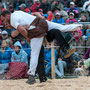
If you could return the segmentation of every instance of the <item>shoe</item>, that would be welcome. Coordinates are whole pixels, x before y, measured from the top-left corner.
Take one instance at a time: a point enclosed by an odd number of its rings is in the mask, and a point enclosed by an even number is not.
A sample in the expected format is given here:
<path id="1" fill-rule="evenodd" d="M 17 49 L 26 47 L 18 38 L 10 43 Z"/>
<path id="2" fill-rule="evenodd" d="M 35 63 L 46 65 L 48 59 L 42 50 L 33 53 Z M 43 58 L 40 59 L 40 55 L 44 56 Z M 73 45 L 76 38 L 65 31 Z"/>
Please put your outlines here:
<path id="1" fill-rule="evenodd" d="M 66 55 L 65 53 L 64 58 L 67 58 L 71 56 L 76 50 L 77 49 L 74 48 L 66 50 Z"/>
<path id="2" fill-rule="evenodd" d="M 36 81 L 33 75 L 29 75 L 28 77 L 28 81 L 27 79 L 26 83 L 31 84 L 37 83 L 36 82 Z"/>
<path id="3" fill-rule="evenodd" d="M 42 80 L 40 80 L 40 83 L 48 81 L 47 80 L 46 76 L 45 78 L 44 76 Z"/>

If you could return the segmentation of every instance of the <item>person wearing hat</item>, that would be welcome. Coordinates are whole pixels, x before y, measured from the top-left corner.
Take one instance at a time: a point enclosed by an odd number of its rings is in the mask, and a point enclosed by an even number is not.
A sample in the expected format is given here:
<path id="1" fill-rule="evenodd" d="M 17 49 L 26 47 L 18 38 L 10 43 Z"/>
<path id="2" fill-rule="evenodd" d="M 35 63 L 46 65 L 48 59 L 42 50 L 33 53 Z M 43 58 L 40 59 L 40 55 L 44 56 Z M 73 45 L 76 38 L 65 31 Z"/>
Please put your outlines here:
<path id="1" fill-rule="evenodd" d="M 40 5 L 39 0 L 34 0 L 34 4 L 30 7 L 31 12 L 33 13 L 34 12 L 38 12 L 39 7 Z"/>
<path id="2" fill-rule="evenodd" d="M 68 13 L 73 12 L 76 19 L 77 17 L 78 19 L 79 12 L 77 8 L 75 7 L 75 3 L 74 2 L 70 2 L 70 8 L 68 8 L 67 13 L 70 14 Z"/>
<path id="3" fill-rule="evenodd" d="M 68 24 L 76 23 L 77 22 L 75 18 L 74 20 L 74 13 L 70 12 L 69 17 L 66 21 L 67 25 Z"/>
<path id="4" fill-rule="evenodd" d="M 25 11 L 26 5 L 27 4 L 22 3 L 24 4 L 22 4 L 19 6 L 20 10 Z"/>
<path id="5" fill-rule="evenodd" d="M 26 13 L 22 11 L 15 11 L 14 13 L 10 13 L 7 9 L 6 11 L 2 12 L 1 16 L 1 20 L 5 23 L 7 23 L 12 26 L 10 27 L 12 28 L 14 27 L 16 29 L 15 36 L 11 36 L 13 37 L 17 36 L 20 32 L 27 40 L 31 40 L 31 54 L 30 65 L 30 69 L 28 70 L 28 74 L 29 76 L 27 82 L 28 84 L 32 84 L 35 83 L 34 75 L 35 75 L 36 68 L 38 63 L 38 59 L 39 55 L 43 40 L 44 36 L 46 36 L 47 32 L 52 31 L 54 31 L 51 29 L 58 29 L 59 34 L 60 38 L 60 40 L 58 39 L 59 44 L 60 42 L 60 48 L 61 46 L 64 52 L 65 52 L 65 56 L 63 57 L 68 57 L 75 51 L 74 47 L 73 49 L 70 49 L 69 45 L 67 43 L 64 39 L 62 35 L 61 36 L 60 31 L 62 32 L 75 31 L 83 26 L 79 24 L 63 25 L 52 22 L 49 21 L 41 18 L 42 16 L 37 17 Z M 28 26 L 27 30 L 25 27 L 22 26 L 26 25 Z"/>
<path id="6" fill-rule="evenodd" d="M 55 18 L 51 21 L 57 23 L 64 24 L 65 22 L 64 18 L 61 17 L 60 12 L 56 12 L 55 14 Z"/>

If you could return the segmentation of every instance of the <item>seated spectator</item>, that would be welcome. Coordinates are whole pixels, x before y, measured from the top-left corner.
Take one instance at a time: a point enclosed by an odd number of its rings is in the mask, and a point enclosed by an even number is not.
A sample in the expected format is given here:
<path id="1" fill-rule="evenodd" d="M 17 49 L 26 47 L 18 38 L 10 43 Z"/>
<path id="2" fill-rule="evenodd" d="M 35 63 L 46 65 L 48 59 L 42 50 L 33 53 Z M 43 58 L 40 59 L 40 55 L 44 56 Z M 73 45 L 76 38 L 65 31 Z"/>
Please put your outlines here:
<path id="1" fill-rule="evenodd" d="M 8 48 L 8 42 L 6 40 L 2 40 L 2 42 L 0 50 L 0 64 L 8 63 L 11 62 L 11 58 L 12 50 L 9 46 Z"/>
<path id="2" fill-rule="evenodd" d="M 39 8 L 43 9 L 43 13 L 46 14 L 47 12 L 47 11 L 51 10 L 51 5 L 46 1 L 48 0 L 42 0 L 41 4 Z"/>
<path id="3" fill-rule="evenodd" d="M 60 14 L 65 20 L 68 19 L 68 15 L 67 12 L 58 8 L 54 8 L 53 13 L 54 11 L 54 15 L 56 12 L 60 12 Z"/>
<path id="4" fill-rule="evenodd" d="M 65 20 L 61 17 L 60 12 L 56 12 L 55 17 L 52 21 L 53 22 L 61 24 L 64 24 L 65 22 Z"/>
<path id="5" fill-rule="evenodd" d="M 34 0 L 34 4 L 30 7 L 31 12 L 33 13 L 34 12 L 38 12 L 39 7 L 40 5 L 39 0 Z"/>
<path id="6" fill-rule="evenodd" d="M 89 22 L 89 20 L 88 20 L 86 15 L 83 14 L 79 20 L 77 21 L 80 22 Z M 85 34 L 86 36 L 86 31 L 89 27 L 89 25 L 85 25 L 84 23 L 82 31 L 84 36 Z"/>
<path id="7" fill-rule="evenodd" d="M 45 68 L 45 72 L 47 76 L 48 76 L 51 70 L 51 47 L 50 49 L 51 44 L 49 43 L 47 43 L 46 47 L 47 45 L 47 49 L 44 50 L 44 59 L 46 63 Z M 57 53 L 56 49 L 54 50 L 55 56 L 55 63 L 57 59 Z"/>
<path id="8" fill-rule="evenodd" d="M 28 55 L 28 59 L 30 59 L 31 48 L 29 44 L 28 44 L 26 40 L 21 40 L 21 43 L 22 47 L 27 54 Z"/>
<path id="9" fill-rule="evenodd" d="M 27 64 L 28 64 L 27 60 L 28 62 L 27 57 L 27 53 L 23 50 L 21 45 L 19 41 L 17 41 L 14 45 L 15 50 L 12 52 L 11 64 L 10 62 L 9 65 L 9 71 L 7 72 L 6 79 L 17 79 L 24 78 L 25 77 L 26 79 L 27 75 Z"/>
<path id="10" fill-rule="evenodd" d="M 2 40 L 6 40 L 8 43 L 10 47 L 11 43 L 10 40 L 8 36 L 8 32 L 4 30 L 3 32 L 2 30 L 1 37 L 2 35 Z"/>
<path id="11" fill-rule="evenodd" d="M 73 12 L 75 16 L 75 18 L 78 18 L 79 14 L 79 12 L 77 8 L 75 7 L 75 3 L 74 2 L 70 2 L 70 8 L 68 8 L 67 12 L 69 16 L 70 11 L 71 12 Z"/>
<path id="12" fill-rule="evenodd" d="M 69 42 L 70 46 L 73 47 L 73 46 L 76 47 L 76 53 L 77 51 L 81 58 L 83 56 L 85 52 L 85 48 L 81 48 L 84 46 L 85 46 L 85 40 L 83 36 L 82 35 L 82 31 L 81 30 L 77 30 L 74 34 L 74 35 L 70 41 Z"/>
<path id="13" fill-rule="evenodd" d="M 26 62 L 24 63 L 28 64 L 27 55 L 27 53 L 23 50 L 21 45 L 19 41 L 17 41 L 14 45 L 15 50 L 16 51 L 12 52 L 12 55 L 11 62 Z"/>
<path id="14" fill-rule="evenodd" d="M 70 24 L 75 23 L 77 22 L 75 18 L 74 20 L 74 13 L 71 12 L 69 15 L 69 19 L 66 20 L 66 24 Z"/>
<path id="15" fill-rule="evenodd" d="M 90 45 L 90 31 L 89 31 L 86 37 L 86 46 L 89 47 Z"/>
<path id="16" fill-rule="evenodd" d="M 54 17 L 53 13 L 51 12 L 53 11 L 48 11 L 47 13 L 48 17 L 48 21 L 52 21 Z"/>
<path id="17" fill-rule="evenodd" d="M 22 4 L 21 0 L 15 0 L 14 3 L 15 10 L 19 10 L 19 6 Z"/>
<path id="18" fill-rule="evenodd" d="M 44 16 L 43 11 L 42 9 L 38 9 L 38 12 L 43 16 Z"/>
<path id="19" fill-rule="evenodd" d="M 54 0 L 51 5 L 51 9 L 53 12 L 54 8 L 58 8 L 62 10 L 63 8 L 63 4 L 59 2 L 61 1 L 58 0 Z"/>
<path id="20" fill-rule="evenodd" d="M 84 11 L 88 11 L 90 14 L 90 0 L 89 0 L 85 2 L 82 9 Z"/>
<path id="21" fill-rule="evenodd" d="M 9 5 L 8 8 L 8 9 L 12 14 L 14 11 L 14 6 L 13 5 Z"/>
<path id="22" fill-rule="evenodd" d="M 26 3 L 25 5 L 24 3 L 19 6 L 19 7 L 21 11 L 25 11 L 26 7 Z"/>
<path id="23" fill-rule="evenodd" d="M 33 0 L 27 0 L 25 4 L 26 4 L 27 8 L 30 8 L 32 6 L 33 2 Z"/>
<path id="24" fill-rule="evenodd" d="M 63 51 L 62 53 L 61 49 L 59 55 L 61 56 L 59 56 L 57 65 L 55 67 L 55 71 L 56 75 L 60 78 L 63 78 L 65 76 L 64 73 L 65 71 L 69 72 L 69 75 L 71 72 L 72 74 L 75 69 L 77 65 L 76 57 L 72 56 L 72 55 L 68 58 L 64 58 L 63 55 L 64 57 Z"/>

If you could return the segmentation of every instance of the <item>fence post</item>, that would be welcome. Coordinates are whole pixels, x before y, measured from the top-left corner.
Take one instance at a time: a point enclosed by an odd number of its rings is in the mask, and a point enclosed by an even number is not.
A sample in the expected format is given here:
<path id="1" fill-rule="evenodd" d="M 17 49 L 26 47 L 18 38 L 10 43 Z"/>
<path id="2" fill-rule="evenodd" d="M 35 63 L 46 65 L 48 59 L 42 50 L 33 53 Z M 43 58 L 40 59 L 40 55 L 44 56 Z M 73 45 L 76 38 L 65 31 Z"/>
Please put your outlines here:
<path id="1" fill-rule="evenodd" d="M 51 59 L 52 59 L 51 62 L 51 67 L 52 75 L 52 79 L 55 79 L 55 57 L 54 54 L 55 56 L 54 51 L 54 47 L 53 48 L 52 46 L 54 46 L 54 41 L 51 43 Z"/>

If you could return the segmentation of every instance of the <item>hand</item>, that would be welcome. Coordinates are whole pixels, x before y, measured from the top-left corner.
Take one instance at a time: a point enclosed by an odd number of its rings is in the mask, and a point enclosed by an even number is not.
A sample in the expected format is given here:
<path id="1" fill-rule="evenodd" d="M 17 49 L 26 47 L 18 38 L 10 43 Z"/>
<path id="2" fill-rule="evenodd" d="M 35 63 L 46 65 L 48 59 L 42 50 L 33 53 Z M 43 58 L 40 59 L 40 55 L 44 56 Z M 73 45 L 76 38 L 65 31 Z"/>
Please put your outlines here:
<path id="1" fill-rule="evenodd" d="M 16 58 L 13 58 L 13 60 L 16 60 Z"/>
<path id="2" fill-rule="evenodd" d="M 61 61 L 63 59 L 59 58 L 58 57 L 58 61 Z"/>

